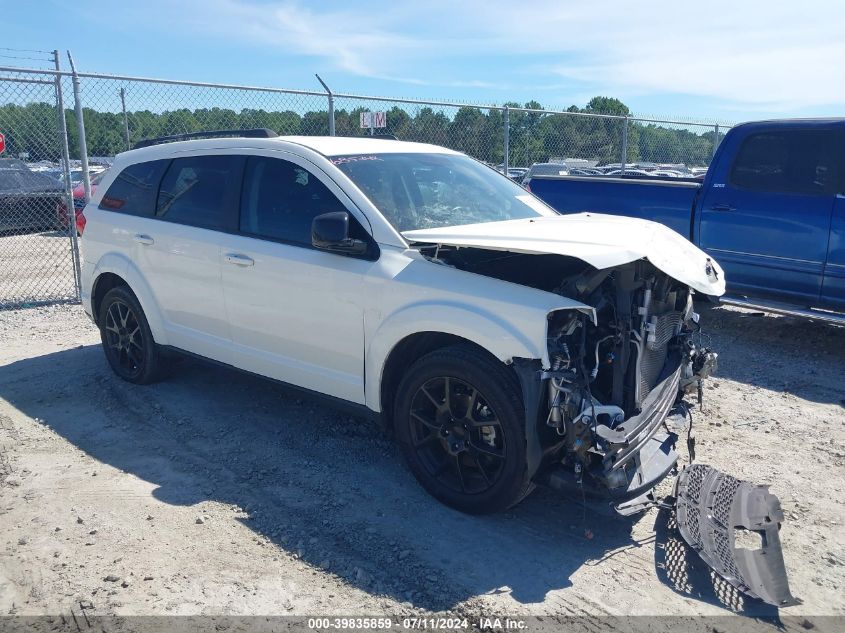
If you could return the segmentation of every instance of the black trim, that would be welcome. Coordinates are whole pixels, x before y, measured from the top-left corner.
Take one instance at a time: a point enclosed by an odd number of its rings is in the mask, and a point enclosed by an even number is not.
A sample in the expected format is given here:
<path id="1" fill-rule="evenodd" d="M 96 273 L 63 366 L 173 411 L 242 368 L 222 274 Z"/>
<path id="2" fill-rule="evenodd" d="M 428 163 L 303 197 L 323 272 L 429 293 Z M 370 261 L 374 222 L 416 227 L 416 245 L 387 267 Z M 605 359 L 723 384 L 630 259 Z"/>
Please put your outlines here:
<path id="1" fill-rule="evenodd" d="M 542 366 L 541 361 L 536 359 L 514 358 L 512 366 L 518 378 L 521 387 L 524 410 L 527 468 L 528 477 L 532 478 L 539 470 L 543 456 L 543 449 L 539 434 L 540 412 L 540 407 L 542 400 L 544 383 L 541 379 Z"/>
<path id="2" fill-rule="evenodd" d="M 232 130 L 220 130 L 186 133 L 141 140 L 134 145 L 132 149 L 139 149 L 163 143 L 205 138 L 237 137 L 244 138 L 274 138 L 279 136 L 276 132 L 267 128 L 256 128 L 252 129 Z"/>
<path id="3" fill-rule="evenodd" d="M 331 251 L 314 247 L 312 244 L 305 244 L 298 241 L 275 238 L 253 234 L 237 230 L 233 231 L 217 230 L 217 232 L 268 242 L 269 242 L 316 251 L 348 258 L 359 259 L 370 261 L 377 261 L 380 256 L 380 247 L 373 237 L 364 229 L 368 237 L 367 241 L 370 246 L 368 253 L 358 255 Z M 351 213 L 350 218 L 357 220 Z"/>
<path id="4" fill-rule="evenodd" d="M 326 404 L 336 409 L 341 410 L 351 415 L 359 416 L 377 422 L 381 427 L 383 412 L 374 411 L 364 404 L 356 403 L 299 386 L 280 380 L 237 367 L 233 365 L 175 347 L 168 345 L 157 344 L 158 348 L 171 354 L 188 357 L 265 380 L 289 389 L 312 400 L 321 404 Z"/>

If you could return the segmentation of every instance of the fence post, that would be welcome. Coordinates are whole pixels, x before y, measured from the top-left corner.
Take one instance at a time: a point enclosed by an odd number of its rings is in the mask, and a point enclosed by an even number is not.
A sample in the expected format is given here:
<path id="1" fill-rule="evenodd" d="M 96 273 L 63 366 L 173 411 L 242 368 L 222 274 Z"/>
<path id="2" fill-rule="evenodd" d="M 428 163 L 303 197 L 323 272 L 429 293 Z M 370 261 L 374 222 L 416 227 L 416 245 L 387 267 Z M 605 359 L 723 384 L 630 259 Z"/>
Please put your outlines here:
<path id="1" fill-rule="evenodd" d="M 509 166 L 509 107 L 505 105 L 503 113 L 503 125 L 504 129 L 503 134 L 503 172 L 507 177 Z"/>
<path id="2" fill-rule="evenodd" d="M 315 74 L 316 77 L 326 91 L 328 98 L 328 112 L 329 134 L 331 136 L 335 136 L 335 125 L 334 102 L 334 97 L 332 92 L 325 82 L 321 79 L 319 75 Z"/>
<path id="3" fill-rule="evenodd" d="M 627 157 L 628 145 L 628 115 L 625 115 L 623 122 L 622 134 L 621 149 L 621 174 L 624 175 L 626 170 Z"/>
<path id="4" fill-rule="evenodd" d="M 719 143 L 719 126 L 717 123 L 714 127 L 714 138 L 713 145 L 712 156 L 715 156 Z"/>
<path id="5" fill-rule="evenodd" d="M 82 171 L 82 178 L 85 202 L 89 202 L 91 196 L 87 145 L 80 92 L 80 84 L 79 79 L 71 53 L 67 51 L 68 58 L 71 68 L 74 97 L 74 107 L 76 116 L 79 138 L 79 147 Z"/>
<path id="6" fill-rule="evenodd" d="M 55 78 L 56 100 L 58 112 L 58 132 L 60 137 L 65 185 L 65 191 L 69 234 L 71 242 L 72 259 L 74 279 L 74 286 L 77 300 L 81 299 L 81 287 L 79 253 L 76 226 L 76 214 L 72 191 L 70 173 L 69 145 L 62 90 L 59 51 L 54 49 L 53 53 L 56 71 Z"/>
<path id="7" fill-rule="evenodd" d="M 125 101 L 125 89 L 121 87 L 119 92 L 121 100 L 123 120 L 124 124 L 124 132 L 127 151 L 131 149 L 130 140 L 128 120 Z"/>

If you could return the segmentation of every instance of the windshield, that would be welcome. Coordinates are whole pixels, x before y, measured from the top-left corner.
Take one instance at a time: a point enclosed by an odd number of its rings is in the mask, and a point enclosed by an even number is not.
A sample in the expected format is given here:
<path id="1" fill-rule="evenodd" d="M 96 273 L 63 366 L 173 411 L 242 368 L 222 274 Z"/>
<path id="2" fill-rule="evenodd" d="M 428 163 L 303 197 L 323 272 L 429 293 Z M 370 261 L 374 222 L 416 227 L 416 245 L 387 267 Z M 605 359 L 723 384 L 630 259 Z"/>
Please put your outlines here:
<path id="1" fill-rule="evenodd" d="M 556 214 L 552 209 L 501 174 L 466 156 L 440 153 L 386 153 L 365 155 L 335 156 L 330 158 L 363 192 L 393 226 L 400 231 L 490 222 L 534 217 Z"/>

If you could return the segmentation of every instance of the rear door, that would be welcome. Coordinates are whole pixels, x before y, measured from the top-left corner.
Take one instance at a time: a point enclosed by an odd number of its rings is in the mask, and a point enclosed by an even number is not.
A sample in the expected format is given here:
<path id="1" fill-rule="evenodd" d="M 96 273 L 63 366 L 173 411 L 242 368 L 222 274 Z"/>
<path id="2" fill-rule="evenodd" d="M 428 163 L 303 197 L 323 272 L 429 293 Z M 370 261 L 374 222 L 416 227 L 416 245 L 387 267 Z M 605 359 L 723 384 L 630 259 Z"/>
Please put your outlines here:
<path id="1" fill-rule="evenodd" d="M 711 179 L 711 184 L 703 194 L 700 217 L 700 246 L 716 257 L 725 270 L 729 293 L 782 300 L 807 306 L 818 304 L 827 253 L 834 193 L 832 164 L 833 150 L 830 132 L 824 129 L 790 129 L 779 127 L 750 133 L 741 143 L 732 163 Z"/>
<path id="2" fill-rule="evenodd" d="M 221 274 L 220 253 L 223 231 L 232 230 L 236 222 L 238 200 L 242 175 L 243 157 L 229 154 L 205 154 L 175 158 L 171 161 L 161 181 L 154 217 L 148 221 L 148 228 L 135 234 L 134 239 L 139 243 L 137 261 L 159 304 L 170 344 L 181 349 L 231 364 L 231 344 L 220 279 Z"/>
<path id="3" fill-rule="evenodd" d="M 371 260 L 317 250 L 311 245 L 311 225 L 314 217 L 322 213 L 347 210 L 352 215 L 353 237 L 369 238 L 363 227 L 366 220 L 340 189 L 322 172 L 305 160 L 287 153 L 280 153 L 281 157 L 249 156 L 245 168 L 238 234 L 226 235 L 221 253 L 223 287 L 234 347 L 234 364 L 240 368 L 352 402 L 364 403 L 364 349 L 363 316 L 367 300 L 364 275 L 373 265 Z"/>

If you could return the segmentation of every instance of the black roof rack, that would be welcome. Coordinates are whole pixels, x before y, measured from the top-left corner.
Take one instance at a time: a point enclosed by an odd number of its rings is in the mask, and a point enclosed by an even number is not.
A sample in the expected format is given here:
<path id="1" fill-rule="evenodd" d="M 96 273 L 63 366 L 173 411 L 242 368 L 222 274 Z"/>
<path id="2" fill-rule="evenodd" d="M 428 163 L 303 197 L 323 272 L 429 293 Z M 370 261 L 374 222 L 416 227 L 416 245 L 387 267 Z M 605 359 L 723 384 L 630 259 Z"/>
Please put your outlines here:
<path id="1" fill-rule="evenodd" d="M 398 140 L 396 136 L 394 134 L 386 133 L 377 133 L 372 136 L 372 138 L 374 138 L 386 140 Z"/>
<path id="2" fill-rule="evenodd" d="M 140 140 L 132 148 L 137 149 L 170 142 L 204 138 L 234 137 L 255 138 L 271 138 L 279 136 L 276 132 L 267 128 L 257 128 L 253 129 L 203 131 L 199 132 L 187 133 Z"/>

